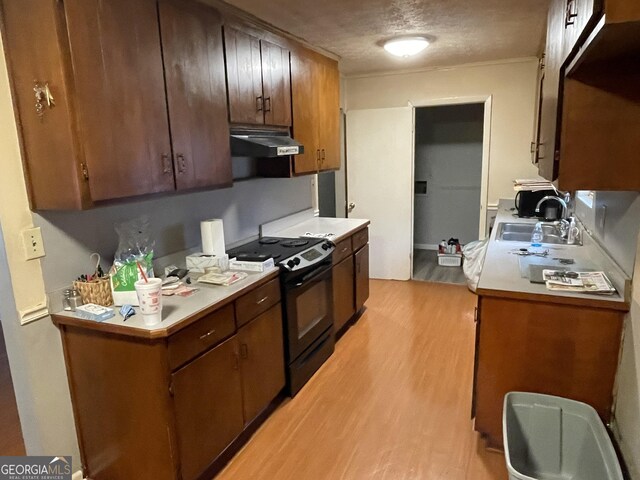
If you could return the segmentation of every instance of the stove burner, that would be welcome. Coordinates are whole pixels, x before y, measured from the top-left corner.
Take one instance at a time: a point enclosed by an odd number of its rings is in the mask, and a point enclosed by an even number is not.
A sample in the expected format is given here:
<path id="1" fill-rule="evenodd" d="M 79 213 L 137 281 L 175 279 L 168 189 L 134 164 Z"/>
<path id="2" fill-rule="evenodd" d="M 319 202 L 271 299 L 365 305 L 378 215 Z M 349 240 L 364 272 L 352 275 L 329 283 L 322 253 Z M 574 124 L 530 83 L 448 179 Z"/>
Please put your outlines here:
<path id="1" fill-rule="evenodd" d="M 289 240 L 283 241 L 282 240 L 281 245 L 285 247 L 299 247 L 307 245 L 309 242 L 308 240 L 300 239 L 291 239 L 293 240 Z"/>
<path id="2" fill-rule="evenodd" d="M 275 244 L 280 242 L 280 240 L 276 238 L 265 237 L 260 239 L 259 238 L 259 243 L 262 244 L 268 245 Z"/>

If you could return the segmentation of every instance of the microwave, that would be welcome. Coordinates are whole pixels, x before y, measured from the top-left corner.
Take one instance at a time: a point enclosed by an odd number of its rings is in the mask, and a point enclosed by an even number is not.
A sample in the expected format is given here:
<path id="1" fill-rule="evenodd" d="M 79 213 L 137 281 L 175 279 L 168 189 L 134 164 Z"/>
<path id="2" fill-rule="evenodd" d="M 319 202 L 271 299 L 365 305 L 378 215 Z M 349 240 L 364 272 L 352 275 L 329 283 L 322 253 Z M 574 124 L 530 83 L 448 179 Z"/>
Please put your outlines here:
<path id="1" fill-rule="evenodd" d="M 555 190 L 549 189 L 550 190 L 528 191 L 519 191 L 515 198 L 515 207 L 519 217 L 532 218 L 543 218 L 545 215 L 545 209 L 541 207 L 541 211 L 537 214 L 535 211 L 536 206 L 541 199 L 546 196 L 557 196 L 558 194 Z"/>

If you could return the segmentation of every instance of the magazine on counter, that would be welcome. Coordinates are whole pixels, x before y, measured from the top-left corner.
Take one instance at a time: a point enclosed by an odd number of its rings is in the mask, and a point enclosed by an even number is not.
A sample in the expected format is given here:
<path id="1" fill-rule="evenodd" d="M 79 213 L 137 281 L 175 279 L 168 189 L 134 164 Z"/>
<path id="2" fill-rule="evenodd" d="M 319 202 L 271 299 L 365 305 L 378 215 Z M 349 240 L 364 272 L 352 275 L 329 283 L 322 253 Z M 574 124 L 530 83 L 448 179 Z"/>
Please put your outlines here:
<path id="1" fill-rule="evenodd" d="M 543 270 L 543 276 L 548 290 L 582 293 L 611 294 L 617 292 L 604 272 L 579 272 L 550 270 Z"/>

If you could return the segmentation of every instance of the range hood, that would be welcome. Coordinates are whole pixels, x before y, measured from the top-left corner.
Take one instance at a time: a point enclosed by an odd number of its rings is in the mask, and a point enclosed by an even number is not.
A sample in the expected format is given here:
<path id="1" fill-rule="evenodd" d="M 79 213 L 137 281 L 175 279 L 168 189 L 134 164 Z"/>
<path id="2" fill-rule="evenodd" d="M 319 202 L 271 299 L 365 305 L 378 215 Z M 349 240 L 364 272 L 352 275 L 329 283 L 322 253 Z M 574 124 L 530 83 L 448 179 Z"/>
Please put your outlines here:
<path id="1" fill-rule="evenodd" d="M 264 129 L 231 129 L 231 156 L 256 157 L 269 158 L 280 157 L 299 154 L 304 152 L 304 146 L 289 136 L 288 130 Z"/>

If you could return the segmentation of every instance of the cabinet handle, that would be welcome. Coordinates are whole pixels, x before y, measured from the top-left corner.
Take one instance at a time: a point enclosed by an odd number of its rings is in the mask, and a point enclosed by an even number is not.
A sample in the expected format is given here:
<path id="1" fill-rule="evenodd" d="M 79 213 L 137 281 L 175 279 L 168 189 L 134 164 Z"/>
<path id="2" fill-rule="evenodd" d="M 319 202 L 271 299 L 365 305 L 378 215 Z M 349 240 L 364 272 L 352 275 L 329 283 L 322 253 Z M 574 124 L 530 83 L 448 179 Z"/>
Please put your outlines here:
<path id="1" fill-rule="evenodd" d="M 171 166 L 170 155 L 166 154 L 164 154 L 160 156 L 162 161 L 163 167 L 163 174 L 171 174 L 172 172 Z"/>
<path id="2" fill-rule="evenodd" d="M 572 8 L 575 4 L 575 0 L 568 0 L 567 3 L 565 21 L 565 29 L 569 26 L 575 25 L 575 19 L 578 15 L 578 13 L 574 13 Z"/>
<path id="3" fill-rule="evenodd" d="M 348 248 L 349 247 L 344 247 L 341 251 L 340 253 L 344 253 L 347 252 Z"/>
<path id="4" fill-rule="evenodd" d="M 475 307 L 474 310 L 474 323 L 477 323 L 478 321 L 478 307 Z"/>
<path id="5" fill-rule="evenodd" d="M 316 154 L 317 167 L 319 168 L 321 160 L 320 153 L 320 149 L 317 149 Z"/>
<path id="6" fill-rule="evenodd" d="M 258 96 L 257 98 L 256 96 L 256 108 L 258 112 L 263 111 L 263 98 L 262 96 Z"/>
<path id="7" fill-rule="evenodd" d="M 241 354 L 241 358 L 246 359 L 248 358 L 248 348 L 247 344 L 241 344 L 240 347 L 241 351 L 240 356 Z"/>
<path id="8" fill-rule="evenodd" d="M 237 351 L 234 351 L 233 355 L 234 359 L 234 367 L 233 365 L 234 370 L 239 370 L 240 368 L 240 356 Z"/>
<path id="9" fill-rule="evenodd" d="M 203 340 L 207 339 L 210 336 L 215 333 L 216 330 L 215 329 L 211 329 L 206 333 L 200 336 L 200 339 Z"/>
<path id="10" fill-rule="evenodd" d="M 265 302 L 269 297 L 270 296 L 266 296 L 256 302 L 256 305 L 259 305 Z"/>
<path id="11" fill-rule="evenodd" d="M 325 149 L 322 149 L 321 152 L 321 162 L 323 165 L 326 158 L 325 151 Z"/>
<path id="12" fill-rule="evenodd" d="M 264 111 L 266 112 L 270 112 L 271 110 L 271 98 L 269 97 L 265 97 L 264 102 Z"/>
<path id="13" fill-rule="evenodd" d="M 185 158 L 183 154 L 178 154 L 177 156 L 178 170 L 179 173 L 183 173 L 186 171 L 186 167 Z"/>

